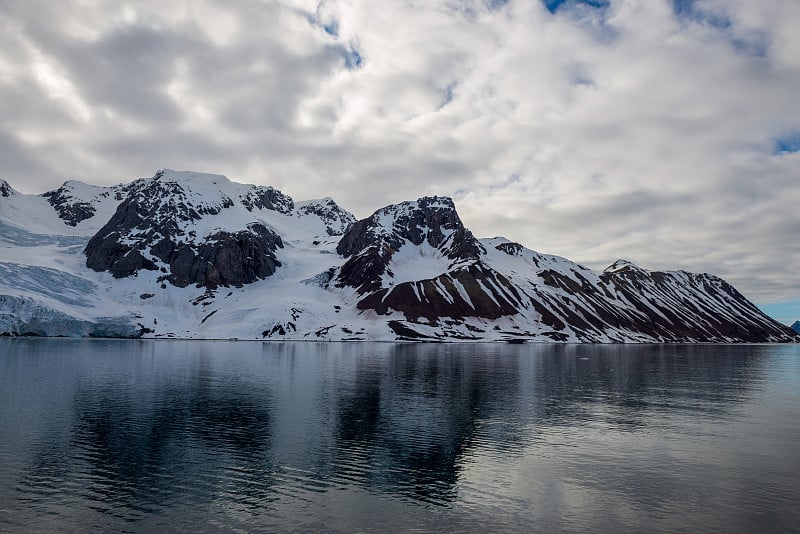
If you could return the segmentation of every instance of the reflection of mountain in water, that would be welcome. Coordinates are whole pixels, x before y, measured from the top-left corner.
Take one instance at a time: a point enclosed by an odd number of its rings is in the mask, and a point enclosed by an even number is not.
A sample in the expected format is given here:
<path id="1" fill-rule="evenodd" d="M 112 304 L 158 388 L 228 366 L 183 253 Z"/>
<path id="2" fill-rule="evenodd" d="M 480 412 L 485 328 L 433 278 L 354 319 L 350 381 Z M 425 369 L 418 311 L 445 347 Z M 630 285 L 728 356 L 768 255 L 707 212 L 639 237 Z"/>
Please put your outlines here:
<path id="1" fill-rule="evenodd" d="M 270 455 L 272 440 L 272 401 L 268 393 L 254 384 L 208 366 L 207 356 L 199 353 L 185 376 L 158 376 L 157 372 L 146 377 L 118 376 L 93 377 L 78 384 L 74 396 L 69 443 L 62 446 L 62 453 L 70 452 L 57 463 L 59 472 L 56 478 L 48 459 L 52 453 L 48 445 L 38 449 L 21 482 L 22 489 L 31 489 L 42 479 L 59 480 L 60 490 L 68 494 L 73 486 L 94 509 L 127 520 L 134 520 L 146 513 L 156 513 L 173 502 L 205 504 L 217 494 L 235 493 L 238 506 L 259 506 L 273 494 L 273 461 Z M 89 477 L 90 485 L 76 485 L 76 478 Z"/>
<path id="2" fill-rule="evenodd" d="M 486 506 L 506 497 L 503 506 L 522 506 L 534 491 L 549 492 L 537 502 L 568 509 L 565 481 L 649 510 L 688 491 L 704 491 L 677 478 L 643 493 L 640 481 L 652 480 L 651 468 L 687 458 L 659 456 L 620 468 L 613 441 L 646 445 L 653 436 L 732 421 L 764 387 L 769 346 L 606 346 L 386 344 L 277 344 L 169 342 L 97 343 L 44 340 L 41 354 L 25 345 L 7 359 L 0 378 L 0 402 L 15 390 L 36 403 L 18 403 L 23 415 L 10 417 L 0 404 L 0 421 L 16 436 L 48 417 L 40 433 L 32 432 L 19 469 L 0 465 L 0 479 L 15 480 L 13 493 L 0 487 L 0 500 L 39 503 L 13 516 L 11 525 L 24 525 L 46 512 L 64 519 L 59 525 L 93 525 L 101 530 L 117 530 L 121 522 L 134 521 L 139 530 L 159 530 L 163 522 L 186 521 L 187 528 L 212 524 L 249 531 L 268 519 L 289 530 L 320 530 L 339 507 L 359 509 L 380 504 L 457 510 L 469 493 Z M 519 471 L 535 479 L 538 485 L 518 495 L 505 485 Z M 407 513 L 409 509 L 389 507 L 384 516 Z M 354 522 L 339 530 L 358 530 L 363 524 Z M 594 470 L 581 480 L 587 464 Z M 380 498 L 365 506 L 367 496 Z"/>
<path id="3" fill-rule="evenodd" d="M 627 431 L 663 423 L 658 414 L 722 417 L 748 395 L 759 375 L 758 360 L 741 347 L 571 347 L 471 347 L 428 345 L 414 347 L 398 346 L 379 364 L 365 356 L 357 361 L 351 382 L 338 389 L 333 400 L 336 410 L 336 478 L 437 503 L 454 498 L 460 465 L 478 448 L 512 456 L 522 450 L 530 434 L 543 434 L 558 428 L 601 422 Z"/>
<path id="4" fill-rule="evenodd" d="M 405 494 L 416 499 L 437 501 L 449 498 L 457 479 L 457 464 L 465 449 L 471 445 L 476 429 L 480 422 L 508 408 L 516 395 L 516 360 L 488 362 L 478 358 L 454 357 L 448 347 L 436 346 L 415 347 L 397 346 L 390 357 L 377 366 L 365 358 L 357 362 L 352 385 L 338 390 L 335 405 L 338 411 L 336 434 L 338 476 L 353 478 L 355 482 Z M 360 476 L 347 475 L 366 459 L 368 470 Z M 513 440 L 513 436 L 507 435 L 503 440 Z"/>

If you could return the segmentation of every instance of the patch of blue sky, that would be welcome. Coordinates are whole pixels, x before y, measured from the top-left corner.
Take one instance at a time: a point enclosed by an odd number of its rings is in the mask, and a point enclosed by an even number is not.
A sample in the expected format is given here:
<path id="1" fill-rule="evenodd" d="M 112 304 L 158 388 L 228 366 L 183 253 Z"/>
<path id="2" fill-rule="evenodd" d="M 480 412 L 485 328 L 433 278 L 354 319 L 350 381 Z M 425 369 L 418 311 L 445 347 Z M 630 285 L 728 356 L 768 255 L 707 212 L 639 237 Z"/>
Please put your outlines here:
<path id="1" fill-rule="evenodd" d="M 505 179 L 498 183 L 490 185 L 489 188 L 492 191 L 505 189 L 512 185 L 520 182 L 521 177 L 518 173 L 513 173 Z"/>
<path id="2" fill-rule="evenodd" d="M 437 111 L 440 110 L 452 102 L 454 98 L 454 91 L 457 85 L 457 82 L 452 82 L 446 86 L 442 92 L 442 99 L 437 107 Z"/>
<path id="3" fill-rule="evenodd" d="M 595 8 L 603 8 L 608 7 L 610 0 L 544 0 L 545 5 L 550 12 L 554 13 L 563 6 L 567 6 L 571 5 L 580 4 L 586 5 Z"/>
<path id="4" fill-rule="evenodd" d="M 360 68 L 363 64 L 363 58 L 359 51 L 353 48 L 346 50 L 344 54 L 345 58 L 345 65 L 347 69 L 354 70 Z"/>
<path id="5" fill-rule="evenodd" d="M 736 31 L 731 20 L 721 12 L 704 9 L 698 6 L 696 0 L 672 0 L 675 16 L 680 20 L 713 28 L 717 30 L 728 39 L 736 51 L 743 54 L 756 57 L 766 57 L 768 53 L 768 39 L 762 34 L 751 32 L 744 35 Z"/>
<path id="6" fill-rule="evenodd" d="M 510 0 L 485 0 L 486 7 L 492 10 L 498 10 L 504 7 L 508 4 Z"/>
<path id="7" fill-rule="evenodd" d="M 596 40 L 600 43 L 610 43 L 618 37 L 618 31 L 613 27 L 608 25 L 606 19 L 608 13 L 608 9 L 611 3 L 610 0 L 542 0 L 548 11 L 555 16 L 559 13 L 564 12 L 576 16 L 582 20 L 582 26 L 591 32 Z M 582 85 L 588 82 L 591 84 L 591 80 L 582 80 L 576 85 Z"/>
<path id="8" fill-rule="evenodd" d="M 768 52 L 768 43 L 765 37 L 759 36 L 755 36 L 751 38 L 734 38 L 732 41 L 733 46 L 737 51 L 748 55 L 760 57 L 766 57 Z"/>
<path id="9" fill-rule="evenodd" d="M 720 29 L 729 29 L 732 25 L 730 19 L 718 13 L 713 13 L 696 7 L 696 0 L 673 0 L 673 10 L 676 16 L 680 19 L 689 20 L 711 26 Z"/>
<path id="10" fill-rule="evenodd" d="M 800 131 L 796 131 L 775 140 L 773 153 L 777 155 L 784 154 L 788 154 L 800 152 Z"/>
<path id="11" fill-rule="evenodd" d="M 790 325 L 800 319 L 800 301 L 789 301 L 770 304 L 761 304 L 757 305 L 760 310 L 783 324 Z"/>
<path id="12" fill-rule="evenodd" d="M 335 20 L 327 24 L 321 26 L 324 31 L 328 34 L 334 37 L 338 37 L 339 33 L 339 22 Z"/>
<path id="13" fill-rule="evenodd" d="M 315 27 L 320 28 L 327 34 L 333 37 L 339 37 L 339 21 L 335 19 L 327 23 L 323 23 L 318 14 L 312 14 L 310 13 L 306 15 L 306 18 L 311 25 Z"/>
<path id="14" fill-rule="evenodd" d="M 691 14 L 694 10 L 695 0 L 673 0 L 673 9 L 676 15 L 687 15 Z"/>

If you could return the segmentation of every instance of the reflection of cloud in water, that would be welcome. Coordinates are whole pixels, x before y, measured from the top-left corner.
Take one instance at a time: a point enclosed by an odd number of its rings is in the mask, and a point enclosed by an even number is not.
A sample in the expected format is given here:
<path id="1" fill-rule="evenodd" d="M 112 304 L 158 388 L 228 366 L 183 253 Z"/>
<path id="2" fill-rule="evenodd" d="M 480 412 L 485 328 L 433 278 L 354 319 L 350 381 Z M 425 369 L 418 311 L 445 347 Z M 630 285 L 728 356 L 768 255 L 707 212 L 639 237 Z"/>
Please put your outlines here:
<path id="1" fill-rule="evenodd" d="M 731 525 L 762 526 L 757 517 L 768 518 L 774 524 L 790 524 L 793 516 L 777 511 L 781 496 L 800 496 L 786 483 L 800 477 L 796 467 L 775 464 L 775 458 L 793 457 L 792 447 L 800 431 L 776 419 L 764 400 L 790 359 L 779 360 L 786 347 L 654 346 L 444 345 L 139 342 L 19 341 L 0 360 L 0 423 L 18 438 L 0 465 L 0 480 L 15 480 L 15 488 L 0 488 L 2 502 L 27 502 L 1 525 L 24 525 L 38 517 L 49 516 L 54 531 L 89 525 L 114 530 L 132 520 L 135 530 L 163 530 L 163 526 L 256 530 L 268 525 L 276 530 L 364 530 L 379 524 L 391 529 L 410 522 L 422 530 L 520 530 L 533 523 L 543 530 L 706 530 Z M 705 511 L 739 502 L 754 503 L 730 511 L 726 520 Z M 773 434 L 753 431 L 764 420 Z"/>

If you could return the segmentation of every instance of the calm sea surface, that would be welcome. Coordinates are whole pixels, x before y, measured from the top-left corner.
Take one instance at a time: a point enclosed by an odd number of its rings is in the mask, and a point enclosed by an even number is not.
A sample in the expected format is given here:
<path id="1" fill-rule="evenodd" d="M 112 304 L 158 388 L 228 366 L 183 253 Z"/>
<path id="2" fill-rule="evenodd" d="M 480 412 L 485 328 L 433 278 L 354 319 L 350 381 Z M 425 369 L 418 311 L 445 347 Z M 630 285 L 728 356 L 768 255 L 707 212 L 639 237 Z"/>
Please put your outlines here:
<path id="1" fill-rule="evenodd" d="M 564 346 L 488 344 L 346 344 L 0 339 L 0 532 L 254 532 L 412 532 L 800 532 L 800 346 Z"/>

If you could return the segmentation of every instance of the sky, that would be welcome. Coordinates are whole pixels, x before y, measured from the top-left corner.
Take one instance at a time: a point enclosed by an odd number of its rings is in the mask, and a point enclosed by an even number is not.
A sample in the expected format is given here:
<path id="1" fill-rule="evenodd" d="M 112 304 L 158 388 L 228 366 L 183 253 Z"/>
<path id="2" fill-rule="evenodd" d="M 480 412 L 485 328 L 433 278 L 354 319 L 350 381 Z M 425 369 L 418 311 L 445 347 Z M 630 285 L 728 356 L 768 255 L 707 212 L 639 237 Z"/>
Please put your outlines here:
<path id="1" fill-rule="evenodd" d="M 800 1 L 791 0 L 385 0 L 379 3 L 356 0 L 96 1 L 0 0 L 0 176 L 21 192 L 42 193 L 70 178 L 105 186 L 152 175 L 161 168 L 219 173 L 239 182 L 272 185 L 299 200 L 329 196 L 361 218 L 388 204 L 432 194 L 453 196 L 464 223 L 480 237 L 503 235 L 541 252 L 559 254 L 598 270 L 622 257 L 650 269 L 681 269 L 719 274 L 767 310 L 780 310 L 787 323 L 800 318 L 800 245 L 800 31 Z"/>

